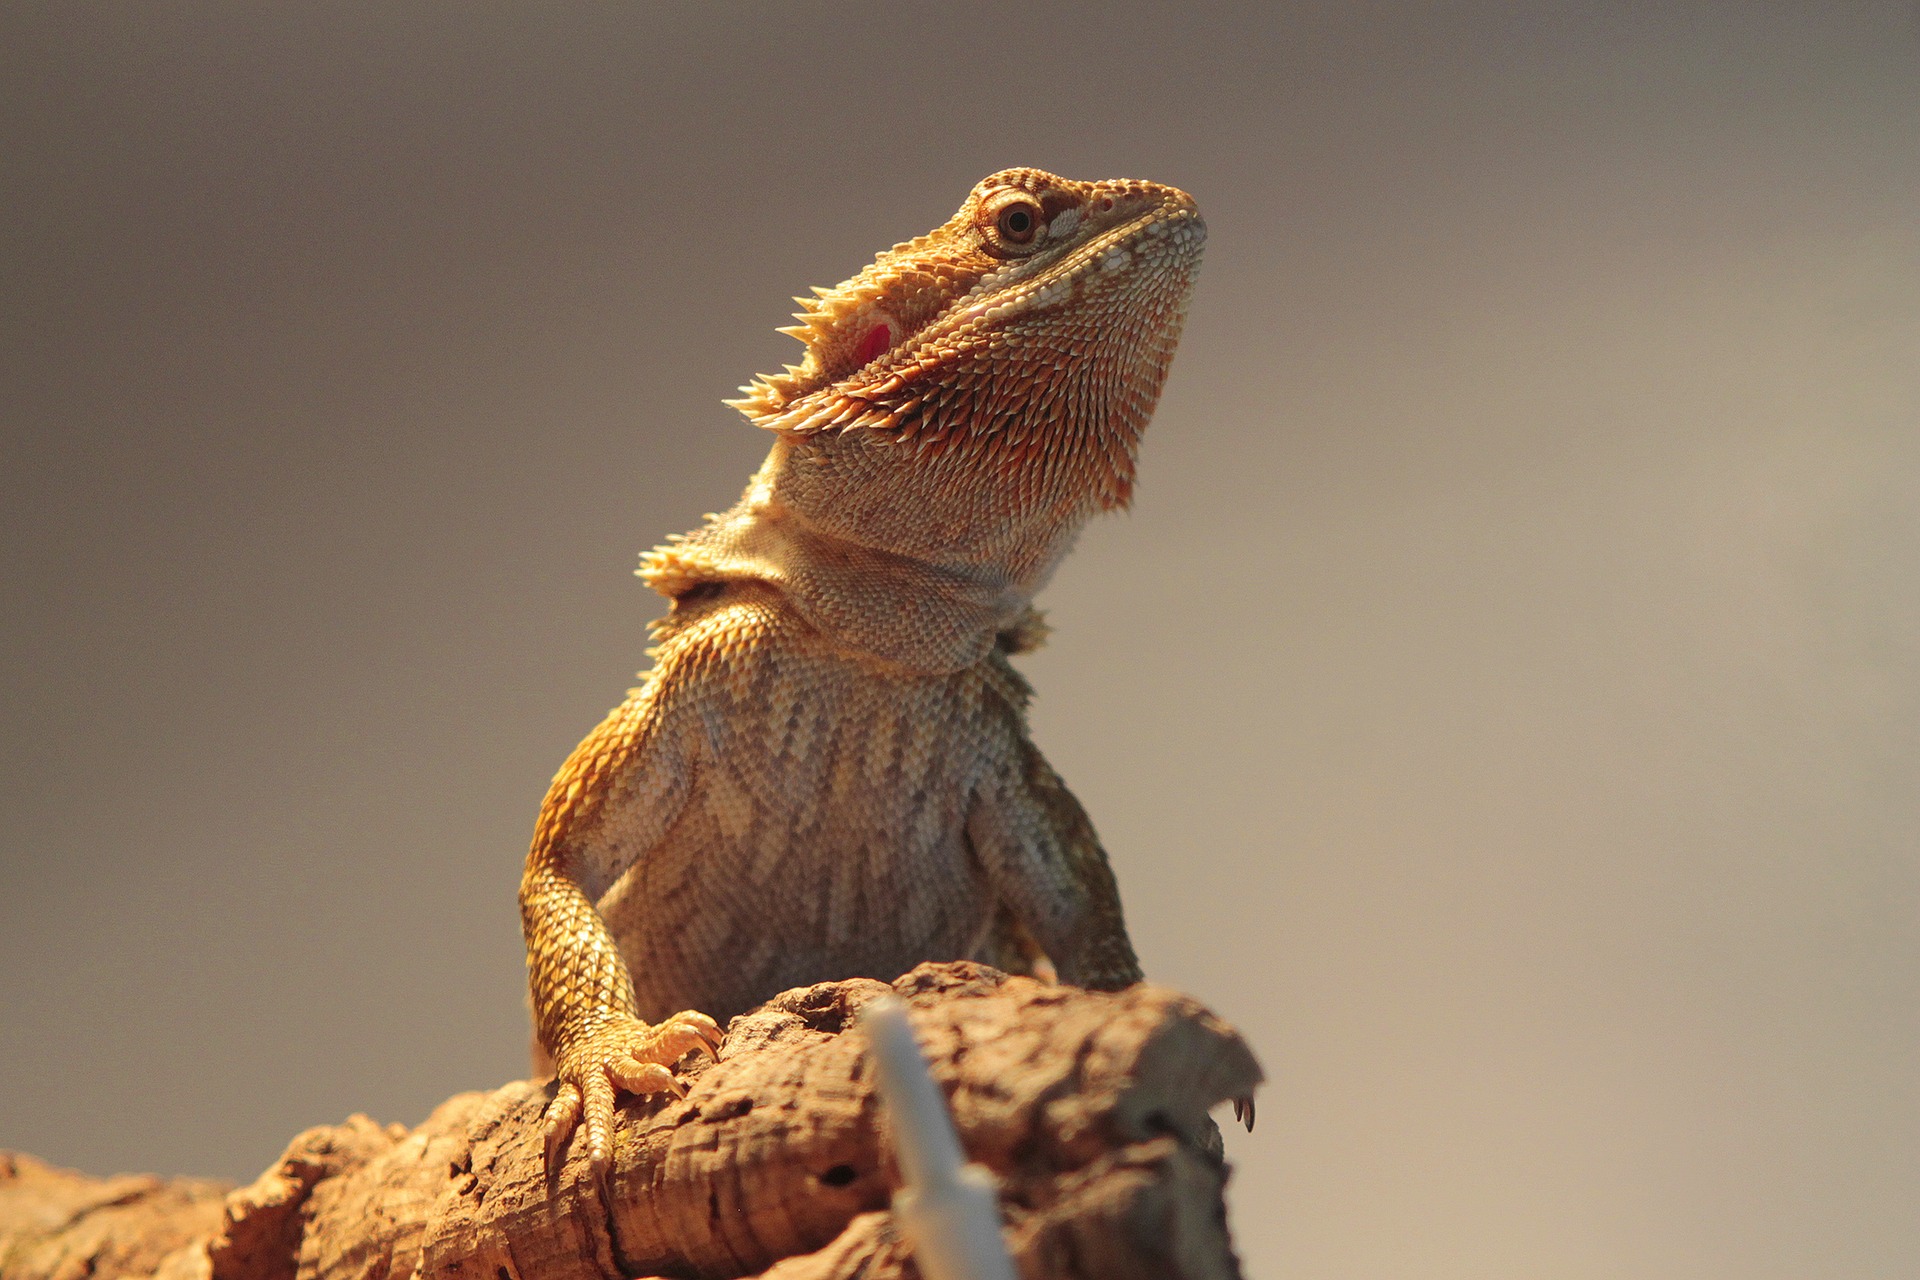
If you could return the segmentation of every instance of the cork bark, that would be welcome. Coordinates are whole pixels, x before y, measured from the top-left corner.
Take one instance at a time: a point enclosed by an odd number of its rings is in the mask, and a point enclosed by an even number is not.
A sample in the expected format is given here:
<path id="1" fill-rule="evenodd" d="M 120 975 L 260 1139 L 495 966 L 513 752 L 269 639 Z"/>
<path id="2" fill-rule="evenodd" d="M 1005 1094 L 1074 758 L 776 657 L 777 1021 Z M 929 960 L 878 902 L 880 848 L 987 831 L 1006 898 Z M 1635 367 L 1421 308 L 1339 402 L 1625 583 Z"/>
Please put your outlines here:
<path id="1" fill-rule="evenodd" d="M 539 1122 L 552 1083 L 538 1080 L 450 1098 L 413 1131 L 356 1117 L 298 1135 L 275 1167 L 239 1190 L 200 1179 L 86 1178 L 20 1155 L 0 1154 L 0 1278 L 155 1276 L 175 1280 L 332 1280 L 670 1277 L 883 1278 L 919 1275 L 887 1212 L 896 1183 L 888 1130 L 854 1012 L 889 985 L 857 978 L 788 992 L 731 1024 L 722 1062 L 690 1066 L 689 1095 L 624 1101 L 608 1206 L 580 1158 L 544 1172 Z M 1187 997 L 1147 985 L 1109 994 L 1044 984 L 968 963 L 924 965 L 894 983 L 952 1108 L 966 1153 L 998 1176 L 1007 1239 L 1023 1277 L 1236 1277 L 1221 1194 L 1227 1175 L 1209 1108 L 1252 1091 L 1261 1077 L 1250 1051 L 1231 1029 Z"/>

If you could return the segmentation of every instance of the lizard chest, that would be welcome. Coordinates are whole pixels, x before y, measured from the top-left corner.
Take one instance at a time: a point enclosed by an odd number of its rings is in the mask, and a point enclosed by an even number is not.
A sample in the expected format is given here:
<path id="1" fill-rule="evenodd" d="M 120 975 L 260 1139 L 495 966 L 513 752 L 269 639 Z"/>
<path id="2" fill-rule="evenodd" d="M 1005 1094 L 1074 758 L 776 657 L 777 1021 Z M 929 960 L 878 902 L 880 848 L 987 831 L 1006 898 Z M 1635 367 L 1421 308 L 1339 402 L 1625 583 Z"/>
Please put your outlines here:
<path id="1" fill-rule="evenodd" d="M 683 759 L 685 798 L 674 821 L 649 848 L 629 850 L 631 861 L 599 904 L 634 976 L 644 1017 L 696 1006 L 723 1017 L 790 986 L 857 975 L 889 978 L 924 959 L 961 957 L 975 948 L 994 906 L 963 836 L 967 805 L 981 771 L 1001 746 L 1005 721 L 986 713 L 980 678 L 970 671 L 943 677 L 902 678 L 835 654 L 769 647 L 666 693 Z M 616 834 L 622 793 L 616 785 L 608 829 Z"/>

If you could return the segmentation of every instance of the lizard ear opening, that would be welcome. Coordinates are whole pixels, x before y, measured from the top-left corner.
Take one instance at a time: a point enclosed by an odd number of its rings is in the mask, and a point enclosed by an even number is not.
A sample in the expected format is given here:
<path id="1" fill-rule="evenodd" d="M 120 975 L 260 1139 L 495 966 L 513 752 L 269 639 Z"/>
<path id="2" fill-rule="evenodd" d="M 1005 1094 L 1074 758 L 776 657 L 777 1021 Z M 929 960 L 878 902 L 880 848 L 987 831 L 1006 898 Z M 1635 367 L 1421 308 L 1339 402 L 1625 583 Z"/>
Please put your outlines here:
<path id="1" fill-rule="evenodd" d="M 855 368 L 863 368 L 893 346 L 893 330 L 890 323 L 883 320 L 868 331 L 856 348 L 852 363 Z"/>

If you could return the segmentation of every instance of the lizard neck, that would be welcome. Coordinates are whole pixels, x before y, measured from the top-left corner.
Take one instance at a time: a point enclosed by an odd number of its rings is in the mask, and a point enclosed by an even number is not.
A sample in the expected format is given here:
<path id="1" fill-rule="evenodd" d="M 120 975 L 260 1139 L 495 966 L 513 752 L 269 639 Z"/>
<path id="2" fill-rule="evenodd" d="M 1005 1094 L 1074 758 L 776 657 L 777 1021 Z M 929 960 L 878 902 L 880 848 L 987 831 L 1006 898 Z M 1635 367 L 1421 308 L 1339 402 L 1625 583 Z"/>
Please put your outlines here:
<path id="1" fill-rule="evenodd" d="M 644 556 L 639 575 L 655 590 L 676 599 L 698 585 L 754 579 L 777 587 L 806 621 L 838 645 L 926 675 L 947 674 L 973 665 L 989 654 L 999 633 L 1023 617 L 1039 584 L 994 562 L 910 554 L 874 545 L 845 530 L 828 529 L 785 498 L 768 467 L 733 508 Z"/>

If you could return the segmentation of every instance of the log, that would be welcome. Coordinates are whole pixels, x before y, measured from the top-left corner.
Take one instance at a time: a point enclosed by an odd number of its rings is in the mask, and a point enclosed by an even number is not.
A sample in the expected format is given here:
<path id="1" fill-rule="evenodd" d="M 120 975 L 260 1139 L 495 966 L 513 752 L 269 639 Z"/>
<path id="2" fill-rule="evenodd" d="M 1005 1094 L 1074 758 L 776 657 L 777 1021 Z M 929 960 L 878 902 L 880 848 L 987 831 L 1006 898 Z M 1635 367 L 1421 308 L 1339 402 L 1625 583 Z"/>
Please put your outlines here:
<path id="1" fill-rule="evenodd" d="M 413 1131 L 359 1117 L 299 1134 L 273 1169 L 238 1190 L 204 1179 L 86 1178 L 17 1154 L 0 1154 L 0 1277 L 13 1280 L 155 1276 L 167 1280 L 484 1280 L 763 1276 L 770 1280 L 917 1277 L 887 1208 L 899 1179 L 856 1010 L 890 988 L 905 998 L 916 1035 L 951 1106 L 966 1154 L 996 1174 L 1008 1243 L 1022 1277 L 1237 1277 L 1221 1196 L 1228 1173 L 1209 1110 L 1225 1099 L 1250 1095 L 1261 1074 L 1246 1044 L 1191 998 L 1147 984 L 1110 994 L 1056 986 L 961 962 L 923 965 L 890 985 L 859 978 L 789 991 L 731 1023 L 720 1062 L 682 1062 L 688 1097 L 626 1098 L 619 1119 L 609 1205 L 581 1158 L 545 1172 L 539 1120 L 553 1083 L 532 1080 L 450 1098 Z"/>

